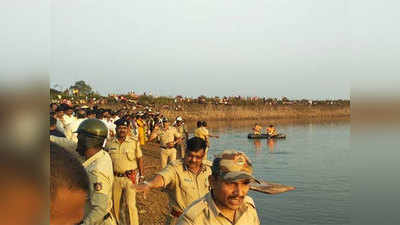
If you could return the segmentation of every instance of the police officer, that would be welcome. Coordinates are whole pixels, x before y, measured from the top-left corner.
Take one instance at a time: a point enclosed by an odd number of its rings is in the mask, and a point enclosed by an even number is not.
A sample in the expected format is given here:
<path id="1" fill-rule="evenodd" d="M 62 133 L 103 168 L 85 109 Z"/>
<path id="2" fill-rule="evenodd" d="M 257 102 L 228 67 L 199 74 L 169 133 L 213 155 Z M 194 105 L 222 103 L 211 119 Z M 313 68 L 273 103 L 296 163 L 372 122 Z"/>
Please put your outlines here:
<path id="1" fill-rule="evenodd" d="M 161 127 L 156 127 L 152 133 L 149 140 L 150 141 L 154 140 L 157 136 L 160 138 L 160 144 L 161 152 L 160 150 L 161 158 L 161 167 L 164 168 L 167 164 L 170 161 L 174 161 L 176 158 L 176 153 L 175 144 L 180 143 L 181 140 L 180 135 L 176 129 L 177 128 L 171 127 L 170 128 L 170 124 L 167 118 L 163 118 L 163 121 L 164 127 L 160 128 Z"/>
<path id="2" fill-rule="evenodd" d="M 112 203 L 111 194 L 112 196 L 112 186 L 114 178 L 111 158 L 108 153 L 102 150 L 103 145 L 108 133 L 108 129 L 103 122 L 97 119 L 87 119 L 82 122 L 76 131 L 78 134 L 77 152 L 86 160 L 83 164 L 88 174 L 90 182 L 90 203 L 88 211 L 82 223 L 85 225 L 113 225 L 115 222 L 111 213 Z"/>
<path id="3" fill-rule="evenodd" d="M 116 137 L 108 141 L 106 147 L 111 157 L 113 164 L 114 176 L 115 176 L 113 188 L 113 201 L 114 205 L 113 209 L 116 220 L 120 225 L 120 201 L 122 192 L 124 189 L 124 195 L 128 205 L 129 217 L 130 222 L 127 224 L 135 225 L 139 225 L 138 211 L 136 205 L 136 191 L 131 187 L 133 182 L 135 185 L 138 179 L 144 179 L 144 173 L 142 155 L 140 144 L 134 137 L 128 135 L 130 123 L 128 120 L 122 118 L 115 122 L 116 128 Z"/>
<path id="4" fill-rule="evenodd" d="M 185 208 L 193 202 L 209 192 L 209 185 L 208 178 L 211 173 L 211 170 L 209 166 L 202 163 L 205 152 L 206 145 L 205 141 L 197 137 L 193 137 L 187 141 L 187 150 L 185 156 L 185 158 L 170 162 L 167 167 L 163 169 L 152 179 L 136 186 L 136 191 L 141 191 L 148 192 L 150 189 L 162 187 L 166 188 L 169 198 L 169 204 L 171 208 L 171 212 L 167 217 L 167 224 L 175 225 L 178 218 L 183 212 Z"/>
<path id="5" fill-rule="evenodd" d="M 209 178 L 211 187 L 211 191 L 203 197 L 199 199 L 186 209 L 184 213 L 180 217 L 177 223 L 179 225 L 211 225 L 215 224 L 228 225 L 259 225 L 260 223 L 253 200 L 247 194 L 250 187 L 250 183 L 253 181 L 259 182 L 252 176 L 252 166 L 250 161 L 244 153 L 233 150 L 227 150 L 215 158 L 212 165 L 212 174 Z"/>
<path id="6" fill-rule="evenodd" d="M 175 121 L 174 126 L 177 130 L 180 135 L 180 136 L 182 139 L 182 141 L 181 142 L 177 144 L 177 150 L 181 151 L 180 152 L 181 158 L 184 158 L 185 150 L 186 146 L 185 144 L 188 139 L 188 133 L 185 126 L 183 122 L 183 120 L 181 116 L 178 116 Z"/>

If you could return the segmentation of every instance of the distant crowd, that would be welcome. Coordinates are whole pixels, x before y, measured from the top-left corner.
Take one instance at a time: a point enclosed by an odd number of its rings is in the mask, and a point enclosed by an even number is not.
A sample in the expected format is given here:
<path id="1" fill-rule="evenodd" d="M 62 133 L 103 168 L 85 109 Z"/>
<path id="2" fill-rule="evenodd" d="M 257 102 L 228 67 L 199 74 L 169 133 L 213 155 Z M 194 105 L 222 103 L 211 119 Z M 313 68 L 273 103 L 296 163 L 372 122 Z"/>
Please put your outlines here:
<path id="1" fill-rule="evenodd" d="M 194 104 L 203 104 L 220 105 L 233 106 L 256 105 L 254 106 L 268 105 L 272 106 L 277 105 L 304 105 L 308 106 L 319 105 L 350 105 L 350 100 L 311 100 L 307 99 L 295 100 L 290 100 L 284 96 L 281 99 L 268 97 L 246 96 L 225 96 L 221 97 L 217 96 L 213 97 L 200 96 L 196 98 L 179 95 L 172 97 L 166 97 L 154 96 L 150 93 L 143 93 L 141 96 L 133 92 L 126 94 L 111 94 L 107 96 L 99 96 L 93 97 L 74 95 L 76 94 L 52 95 L 51 97 L 53 103 L 61 104 L 66 103 L 64 104 L 96 105 L 123 105 L 129 107 L 135 107 L 139 108 L 146 106 L 154 108 L 166 109 L 180 111 L 185 110 L 185 108 Z"/>

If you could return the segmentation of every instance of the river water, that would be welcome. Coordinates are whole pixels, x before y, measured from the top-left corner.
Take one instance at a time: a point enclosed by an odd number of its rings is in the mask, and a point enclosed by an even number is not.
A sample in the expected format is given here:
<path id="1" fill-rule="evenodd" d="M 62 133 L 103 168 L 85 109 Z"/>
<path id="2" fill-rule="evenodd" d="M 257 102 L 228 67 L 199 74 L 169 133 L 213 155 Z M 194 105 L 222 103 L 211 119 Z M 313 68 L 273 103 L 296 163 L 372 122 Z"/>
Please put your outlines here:
<path id="1" fill-rule="evenodd" d="M 212 138 L 209 159 L 213 159 L 213 154 L 218 153 L 226 149 L 235 149 L 245 152 L 253 162 L 255 176 L 271 182 L 279 183 L 296 187 L 296 190 L 276 195 L 267 195 L 249 190 L 249 195 L 254 199 L 260 219 L 262 224 L 286 224 L 290 225 L 301 224 L 350 224 L 350 169 L 349 165 L 350 149 L 350 123 L 313 123 L 277 125 L 278 131 L 287 135 L 287 139 L 270 141 L 265 140 L 247 140 L 247 134 L 252 129 L 250 125 L 239 127 L 228 126 L 210 129 L 211 133 L 220 135 L 219 139 Z"/>

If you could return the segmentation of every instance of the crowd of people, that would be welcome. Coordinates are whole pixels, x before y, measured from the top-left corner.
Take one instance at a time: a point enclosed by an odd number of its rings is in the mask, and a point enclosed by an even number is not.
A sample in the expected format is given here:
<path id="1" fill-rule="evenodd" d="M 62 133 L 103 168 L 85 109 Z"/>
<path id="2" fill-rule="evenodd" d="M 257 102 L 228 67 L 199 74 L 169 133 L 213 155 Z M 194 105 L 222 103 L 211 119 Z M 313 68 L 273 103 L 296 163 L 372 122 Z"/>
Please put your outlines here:
<path id="1" fill-rule="evenodd" d="M 179 116 L 171 120 L 147 107 L 144 111 L 112 110 L 78 105 L 74 106 L 66 104 L 50 104 L 50 111 L 51 175 L 50 186 L 51 200 L 50 225 L 71 224 L 111 224 L 123 224 L 140 225 L 140 221 L 136 204 L 136 195 L 139 191 L 145 193 L 154 188 L 163 188 L 168 195 L 171 210 L 166 219 L 167 224 L 191 225 L 214 224 L 260 224 L 253 201 L 247 194 L 251 182 L 258 182 L 252 175 L 252 163 L 242 151 L 226 150 L 211 162 L 207 158 L 210 138 L 220 138 L 208 131 L 206 121 L 198 121 L 193 137 L 189 137 L 183 118 Z M 145 158 L 141 149 L 148 142 L 159 142 L 161 170 L 150 178 L 145 177 L 144 164 Z M 128 210 L 128 221 L 123 221 L 120 217 L 121 210 L 120 203 L 122 196 L 126 199 Z"/>

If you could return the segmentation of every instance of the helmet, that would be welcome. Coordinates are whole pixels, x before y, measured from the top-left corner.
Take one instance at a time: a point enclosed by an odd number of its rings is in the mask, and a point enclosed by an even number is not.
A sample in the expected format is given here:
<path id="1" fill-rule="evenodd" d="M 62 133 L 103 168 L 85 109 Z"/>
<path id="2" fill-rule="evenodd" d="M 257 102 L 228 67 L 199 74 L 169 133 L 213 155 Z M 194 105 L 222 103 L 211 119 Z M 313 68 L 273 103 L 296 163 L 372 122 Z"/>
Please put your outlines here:
<path id="1" fill-rule="evenodd" d="M 176 121 L 183 121 L 182 117 L 180 116 L 179 115 L 176 119 Z"/>
<path id="2" fill-rule="evenodd" d="M 75 133 L 83 133 L 87 135 L 95 137 L 99 137 L 106 138 L 108 133 L 108 129 L 104 123 L 101 120 L 97 119 L 87 119 L 83 121 L 82 122 Z"/>

